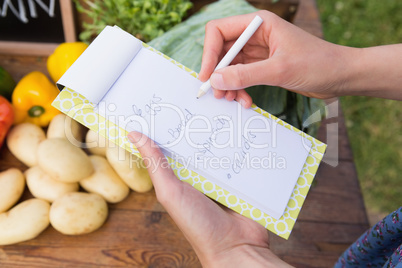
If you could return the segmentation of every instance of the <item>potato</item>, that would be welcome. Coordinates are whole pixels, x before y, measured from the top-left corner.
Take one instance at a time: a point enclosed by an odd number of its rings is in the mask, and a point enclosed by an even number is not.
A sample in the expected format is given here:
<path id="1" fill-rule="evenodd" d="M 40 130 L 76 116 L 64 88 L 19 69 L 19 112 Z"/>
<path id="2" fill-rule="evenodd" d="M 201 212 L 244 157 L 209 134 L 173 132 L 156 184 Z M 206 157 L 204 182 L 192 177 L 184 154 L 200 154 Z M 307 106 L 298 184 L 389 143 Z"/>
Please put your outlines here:
<path id="1" fill-rule="evenodd" d="M 36 237 L 49 226 L 49 212 L 50 206 L 48 202 L 36 198 L 27 200 L 19 204 L 7 212 L 0 214 L 0 245 L 8 245 L 32 239 Z"/>
<path id="2" fill-rule="evenodd" d="M 109 162 L 120 177 L 131 189 L 135 191 L 140 193 L 150 191 L 153 187 L 152 182 L 149 176 L 147 169 L 144 167 L 142 159 L 130 153 L 124 149 L 119 146 L 114 147 L 108 147 L 106 153 L 107 158 Z"/>
<path id="3" fill-rule="evenodd" d="M 96 194 L 78 192 L 73 193 L 68 193 L 55 201 L 51 206 L 50 211 L 50 222 L 53 227 L 60 232 L 67 235 L 78 235 L 93 232 L 102 226 L 106 219 L 108 214 L 108 209 L 106 201 L 103 198 Z"/>
<path id="4" fill-rule="evenodd" d="M 53 118 L 48 127 L 47 134 L 47 138 L 65 138 L 70 141 L 73 145 L 77 146 L 81 146 L 85 130 L 85 127 L 76 121 L 69 117 L 63 114 L 58 114 Z"/>
<path id="5" fill-rule="evenodd" d="M 62 182 L 54 180 L 50 176 L 43 172 L 43 170 L 38 166 L 29 168 L 25 173 L 28 188 L 34 197 L 38 198 L 43 199 L 51 203 L 55 201 L 58 198 L 69 192 L 77 192 L 79 189 L 79 185 L 77 182 L 69 183 Z"/>
<path id="6" fill-rule="evenodd" d="M 14 205 L 20 198 L 24 190 L 25 186 L 25 179 L 22 172 L 15 168 L 11 168 L 7 170 L 0 173 L 0 213 L 6 211 Z"/>
<path id="7" fill-rule="evenodd" d="M 53 179 L 58 181 L 70 183 L 79 181 L 91 175 L 94 171 L 92 164 L 88 157 L 83 150 L 73 145 L 67 140 L 63 138 L 52 138 L 44 141 L 39 145 L 38 152 L 38 163 L 41 169 Z"/>
<path id="8" fill-rule="evenodd" d="M 92 193 L 96 193 L 103 197 L 106 201 L 112 203 L 116 203 L 121 201 L 126 198 L 130 191 L 128 187 L 120 178 L 113 169 L 107 160 L 103 157 L 95 155 L 89 157 L 94 167 L 95 172 L 90 176 L 84 179 L 79 182 L 82 187 L 87 191 Z"/>
<path id="9" fill-rule="evenodd" d="M 14 156 L 26 165 L 30 167 L 37 164 L 37 150 L 39 145 L 42 141 L 46 139 L 45 132 L 40 127 L 30 123 L 22 123 L 12 128 L 7 137 L 7 145 L 10 150 Z"/>
<path id="10" fill-rule="evenodd" d="M 86 145 L 90 153 L 93 154 L 102 156 L 106 157 L 106 149 L 109 142 L 107 139 L 95 131 L 89 130 L 86 135 Z M 116 146 L 118 145 L 113 145 Z"/>

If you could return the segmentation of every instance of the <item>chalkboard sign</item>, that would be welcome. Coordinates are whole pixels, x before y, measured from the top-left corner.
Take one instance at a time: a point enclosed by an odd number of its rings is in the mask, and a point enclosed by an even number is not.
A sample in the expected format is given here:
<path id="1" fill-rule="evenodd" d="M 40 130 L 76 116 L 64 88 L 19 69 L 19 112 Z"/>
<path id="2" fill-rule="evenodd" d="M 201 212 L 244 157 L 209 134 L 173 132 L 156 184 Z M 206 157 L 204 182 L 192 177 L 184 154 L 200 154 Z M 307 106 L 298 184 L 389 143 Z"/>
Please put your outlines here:
<path id="1" fill-rule="evenodd" d="M 76 41 L 76 35 L 74 23 L 73 10 L 73 5 L 71 0 L 0 0 L 0 54 L 42 55 L 50 55 L 58 44 L 64 42 L 72 42 Z"/>

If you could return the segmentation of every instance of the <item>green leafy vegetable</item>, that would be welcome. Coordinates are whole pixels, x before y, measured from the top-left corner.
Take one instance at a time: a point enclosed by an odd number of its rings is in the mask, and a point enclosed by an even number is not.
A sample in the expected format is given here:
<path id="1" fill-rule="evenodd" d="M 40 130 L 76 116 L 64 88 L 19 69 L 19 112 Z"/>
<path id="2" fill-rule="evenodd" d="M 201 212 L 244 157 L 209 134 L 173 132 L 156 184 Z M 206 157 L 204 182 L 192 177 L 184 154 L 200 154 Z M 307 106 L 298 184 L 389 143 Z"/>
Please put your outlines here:
<path id="1" fill-rule="evenodd" d="M 138 38 L 146 42 L 161 35 L 175 25 L 181 22 L 186 13 L 192 6 L 191 0 L 99 0 L 85 0 L 83 1 L 89 8 L 84 7 L 78 0 L 74 0 L 78 11 L 87 15 L 93 21 L 90 23 L 83 22 L 84 31 L 80 34 L 80 40 L 88 42 L 103 30 L 106 25 L 116 25 L 132 34 Z"/>

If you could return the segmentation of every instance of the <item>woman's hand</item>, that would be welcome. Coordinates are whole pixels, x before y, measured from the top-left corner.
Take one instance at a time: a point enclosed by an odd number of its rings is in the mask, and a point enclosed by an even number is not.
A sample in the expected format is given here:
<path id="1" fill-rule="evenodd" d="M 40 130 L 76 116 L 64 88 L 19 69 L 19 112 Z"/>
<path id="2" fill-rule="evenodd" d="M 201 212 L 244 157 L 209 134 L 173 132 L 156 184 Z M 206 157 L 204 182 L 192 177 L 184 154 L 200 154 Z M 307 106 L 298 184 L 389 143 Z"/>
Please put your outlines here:
<path id="1" fill-rule="evenodd" d="M 251 106 L 252 101 L 249 95 L 243 89 L 254 85 L 269 85 L 282 87 L 309 97 L 322 98 L 327 98 L 346 95 L 362 95 L 402 100 L 401 86 L 402 80 L 400 73 L 402 66 L 402 44 L 367 48 L 352 48 L 329 43 L 308 33 L 268 11 L 259 11 L 251 14 L 230 17 L 211 21 L 207 24 L 201 70 L 199 76 L 200 81 L 205 81 L 210 77 L 215 97 L 220 98 L 225 97 L 228 101 L 236 100 L 247 108 Z M 262 18 L 263 22 L 234 60 L 231 65 L 214 72 L 215 67 L 256 15 Z"/>
<path id="2" fill-rule="evenodd" d="M 216 203 L 188 184 L 179 180 L 175 175 L 164 156 L 158 147 L 151 139 L 137 132 L 131 132 L 128 137 L 133 142 L 140 152 L 149 171 L 155 190 L 158 201 L 162 204 L 193 247 L 202 264 L 207 267 L 269 267 L 288 266 L 269 250 L 268 232 L 263 226 Z"/>
<path id="3" fill-rule="evenodd" d="M 283 87 L 301 94 L 318 98 L 326 98 L 336 96 L 336 85 L 342 84 L 343 63 L 340 51 L 347 48 L 329 43 L 311 35 L 290 23 L 267 11 L 260 11 L 256 13 L 231 17 L 212 21 L 207 24 L 201 72 L 199 76 L 200 80 L 205 81 L 211 76 L 211 84 L 214 90 L 215 97 L 220 98 L 224 96 L 229 100 L 235 99 L 242 103 L 251 104 L 251 100 L 242 89 L 250 86 L 263 84 Z M 213 72 L 215 67 L 255 16 L 259 15 L 263 20 L 262 24 L 234 60 L 231 66 Z"/>

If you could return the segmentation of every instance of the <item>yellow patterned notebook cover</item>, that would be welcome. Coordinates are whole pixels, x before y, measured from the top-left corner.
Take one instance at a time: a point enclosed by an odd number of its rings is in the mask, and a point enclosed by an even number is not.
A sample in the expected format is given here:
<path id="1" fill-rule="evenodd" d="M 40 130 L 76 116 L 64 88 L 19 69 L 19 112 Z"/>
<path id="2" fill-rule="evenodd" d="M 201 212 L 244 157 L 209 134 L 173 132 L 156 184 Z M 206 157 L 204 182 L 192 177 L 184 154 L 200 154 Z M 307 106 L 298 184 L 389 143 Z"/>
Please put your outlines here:
<path id="1" fill-rule="evenodd" d="M 312 142 L 312 146 L 303 168 L 300 174 L 284 213 L 279 220 L 277 220 L 234 195 L 193 171 L 187 169 L 181 164 L 168 157 L 168 160 L 172 168 L 179 179 L 190 184 L 195 188 L 209 197 L 242 215 L 247 217 L 261 224 L 267 229 L 285 239 L 288 239 L 296 221 L 323 156 L 327 145 L 254 105 L 250 108 L 264 116 L 271 119 L 290 130 L 295 132 L 299 135 L 306 138 Z M 64 88 L 54 101 L 52 105 L 70 117 L 92 130 L 99 133 L 106 138 L 130 152 L 141 157 L 138 151 L 127 138 L 128 132 L 100 115 L 94 111 L 95 105 L 87 100 L 85 97 L 69 88 Z M 197 78 L 198 74 L 195 72 L 142 42 L 142 46 L 167 59 L 172 63 Z"/>

